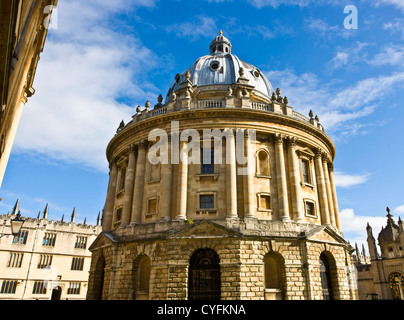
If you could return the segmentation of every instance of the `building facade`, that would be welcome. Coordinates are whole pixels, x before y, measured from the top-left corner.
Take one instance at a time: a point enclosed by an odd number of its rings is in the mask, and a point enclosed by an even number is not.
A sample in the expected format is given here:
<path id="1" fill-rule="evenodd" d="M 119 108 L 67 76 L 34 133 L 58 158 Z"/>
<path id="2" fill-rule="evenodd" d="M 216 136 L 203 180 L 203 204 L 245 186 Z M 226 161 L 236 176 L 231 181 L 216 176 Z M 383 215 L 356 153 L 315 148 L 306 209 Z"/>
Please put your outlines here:
<path id="1" fill-rule="evenodd" d="M 126 124 L 122 122 L 107 148 L 107 156 L 110 166 L 110 176 L 103 216 L 103 231 L 90 248 L 92 255 L 87 299 L 176 299 L 248 299 L 289 300 L 356 299 L 357 293 L 351 247 L 345 240 L 341 231 L 337 198 L 333 175 L 334 145 L 316 116 L 311 111 L 308 118 L 294 111 L 279 89 L 274 90 L 265 75 L 257 68 L 233 55 L 231 42 L 221 33 L 210 44 L 210 54 L 197 59 L 191 67 L 175 77 L 164 102 L 161 95 L 153 109 L 147 100 L 144 110 L 138 106 L 132 120 Z"/>
<path id="2" fill-rule="evenodd" d="M 379 254 L 375 239 L 373 235 L 372 227 L 368 224 L 367 229 L 368 236 L 367 241 L 370 256 L 366 258 L 365 252 L 354 260 L 358 271 L 358 286 L 359 298 L 362 300 L 404 300 L 404 231 L 403 222 L 399 216 L 398 225 L 394 221 L 389 208 L 387 208 L 387 224 L 378 235 L 378 243 L 381 254 Z"/>
<path id="3" fill-rule="evenodd" d="M 75 222 L 75 209 L 69 222 L 64 221 L 64 217 L 59 221 L 48 220 L 48 204 L 43 213 L 39 212 L 38 218 L 26 218 L 20 232 L 17 236 L 4 236 L 0 238 L 0 300 L 84 300 L 87 292 L 88 274 L 90 266 L 91 254 L 88 249 L 101 231 L 100 217 L 96 226 Z M 12 213 L 0 216 L 1 221 L 0 230 L 1 234 L 10 234 L 10 220 L 15 218 L 19 205 L 18 200 Z"/>
<path id="4" fill-rule="evenodd" d="M 24 106 L 28 100 L 35 92 L 33 85 L 36 71 L 40 57 L 41 52 L 43 51 L 50 21 L 53 9 L 57 6 L 58 0 L 1 0 L 0 5 L 0 116 L 0 187 L 2 182 Z"/>

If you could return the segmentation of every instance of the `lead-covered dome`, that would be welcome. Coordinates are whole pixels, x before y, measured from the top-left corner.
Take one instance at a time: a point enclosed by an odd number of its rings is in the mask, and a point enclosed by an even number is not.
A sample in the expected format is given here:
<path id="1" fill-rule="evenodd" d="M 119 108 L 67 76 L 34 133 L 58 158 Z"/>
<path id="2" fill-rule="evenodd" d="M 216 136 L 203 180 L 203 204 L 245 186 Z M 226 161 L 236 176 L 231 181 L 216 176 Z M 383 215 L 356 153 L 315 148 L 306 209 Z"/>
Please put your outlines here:
<path id="1" fill-rule="evenodd" d="M 220 32 L 219 36 L 215 37 L 210 45 L 210 55 L 203 56 L 197 59 L 191 67 L 180 74 L 177 74 L 174 81 L 170 87 L 166 97 L 166 102 L 170 101 L 172 92 L 174 92 L 180 88 L 180 84 L 184 82 L 187 71 L 190 73 L 190 82 L 197 87 L 213 85 L 231 85 L 236 84 L 239 74 L 240 68 L 244 69 L 243 77 L 249 80 L 248 84 L 254 87 L 255 90 L 270 98 L 274 92 L 273 88 L 264 74 L 256 67 L 239 59 L 236 55 L 232 54 L 232 46 L 229 40 Z"/>

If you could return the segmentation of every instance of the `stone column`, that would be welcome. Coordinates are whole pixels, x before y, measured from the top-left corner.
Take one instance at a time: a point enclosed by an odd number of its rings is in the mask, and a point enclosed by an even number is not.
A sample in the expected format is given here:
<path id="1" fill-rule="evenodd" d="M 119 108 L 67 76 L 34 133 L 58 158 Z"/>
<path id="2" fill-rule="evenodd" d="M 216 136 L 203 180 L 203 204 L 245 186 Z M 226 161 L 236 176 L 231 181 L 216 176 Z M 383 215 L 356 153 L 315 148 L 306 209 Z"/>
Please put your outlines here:
<path id="1" fill-rule="evenodd" d="M 133 195 L 134 184 L 135 172 L 136 161 L 135 160 L 135 145 L 131 145 L 129 148 L 129 154 L 128 165 L 126 170 L 125 185 L 124 202 L 122 212 L 122 220 L 121 227 L 128 225 L 131 221 L 131 214 Z"/>
<path id="2" fill-rule="evenodd" d="M 323 224 L 329 225 L 330 223 L 328 205 L 327 194 L 323 169 L 322 160 L 322 154 L 320 149 L 318 149 L 315 156 L 315 163 L 317 183 L 318 197 L 320 206 L 320 210 L 322 223 Z"/>
<path id="3" fill-rule="evenodd" d="M 330 183 L 328 166 L 327 155 L 323 154 L 322 158 L 323 162 L 323 168 L 325 183 L 326 188 L 328 205 L 329 211 L 330 221 L 331 225 L 335 226 L 336 225 L 335 221 L 334 210 Z"/>
<path id="4" fill-rule="evenodd" d="M 300 176 L 299 161 L 296 152 L 296 146 L 297 138 L 293 137 L 288 137 L 288 147 L 289 169 L 289 176 L 291 184 L 292 198 L 292 207 L 295 221 L 299 222 L 304 220 L 304 214 L 302 206 L 303 202 L 301 195 Z"/>
<path id="5" fill-rule="evenodd" d="M 187 220 L 187 202 L 188 180 L 188 155 L 187 142 L 181 140 L 180 145 L 180 157 L 178 175 L 179 173 L 178 182 L 178 190 L 177 211 L 176 220 Z"/>
<path id="6" fill-rule="evenodd" d="M 276 168 L 276 175 L 278 196 L 279 216 L 280 220 L 285 221 L 290 221 L 288 202 L 287 186 L 285 165 L 283 143 L 283 137 L 279 134 L 275 134 L 275 146 Z"/>
<path id="7" fill-rule="evenodd" d="M 132 207 L 131 220 L 131 224 L 140 224 L 141 222 L 142 207 L 143 201 L 143 197 L 145 174 L 146 160 L 147 140 L 139 142 L 138 147 L 138 153 L 136 167 L 135 183 L 134 187 L 133 196 Z"/>
<path id="8" fill-rule="evenodd" d="M 336 188 L 334 180 L 334 167 L 332 163 L 329 166 L 329 174 L 331 190 L 334 208 L 334 212 L 335 218 L 336 227 L 340 230 L 341 230 L 341 227 L 339 213 L 339 209 L 337 197 Z"/>
<path id="9" fill-rule="evenodd" d="M 254 187 L 253 180 L 256 168 L 254 156 L 256 156 L 252 152 L 251 141 L 251 137 L 249 134 L 248 130 L 246 130 L 245 143 L 245 147 L 247 159 L 247 175 L 244 176 L 244 184 L 245 188 L 244 199 L 244 218 L 255 218 L 254 193 Z"/>
<path id="10" fill-rule="evenodd" d="M 238 218 L 237 211 L 237 178 L 236 155 L 235 138 L 232 130 L 232 135 L 227 136 L 226 151 L 226 175 L 227 197 L 227 218 Z"/>
<path id="11" fill-rule="evenodd" d="M 104 215 L 103 222 L 102 231 L 108 231 L 112 229 L 113 214 L 115 199 L 116 192 L 117 176 L 117 166 L 114 159 L 113 161 L 112 159 L 110 166 L 109 182 L 107 191 L 107 195 L 105 204 L 104 209 Z"/>
<path id="12" fill-rule="evenodd" d="M 171 220 L 172 195 L 172 185 L 173 177 L 171 159 L 169 148 L 168 149 L 168 155 L 169 163 L 165 164 L 161 164 L 161 171 L 162 175 L 161 179 L 162 183 L 162 187 L 160 205 L 160 210 L 161 214 L 160 219 L 162 221 L 167 221 Z M 171 145 L 168 139 L 168 145 Z"/>

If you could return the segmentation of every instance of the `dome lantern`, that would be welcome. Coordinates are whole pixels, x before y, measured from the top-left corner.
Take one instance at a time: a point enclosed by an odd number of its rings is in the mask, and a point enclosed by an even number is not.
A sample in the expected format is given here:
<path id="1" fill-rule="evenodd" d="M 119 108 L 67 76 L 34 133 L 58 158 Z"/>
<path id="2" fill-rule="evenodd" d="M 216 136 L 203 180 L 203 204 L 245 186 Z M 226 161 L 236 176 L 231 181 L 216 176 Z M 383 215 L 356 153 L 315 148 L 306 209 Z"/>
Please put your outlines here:
<path id="1" fill-rule="evenodd" d="M 231 54 L 232 50 L 232 46 L 230 42 L 227 38 L 223 36 L 223 32 L 221 31 L 220 31 L 218 36 L 214 38 L 210 45 L 210 51 L 212 55 L 217 54 Z"/>

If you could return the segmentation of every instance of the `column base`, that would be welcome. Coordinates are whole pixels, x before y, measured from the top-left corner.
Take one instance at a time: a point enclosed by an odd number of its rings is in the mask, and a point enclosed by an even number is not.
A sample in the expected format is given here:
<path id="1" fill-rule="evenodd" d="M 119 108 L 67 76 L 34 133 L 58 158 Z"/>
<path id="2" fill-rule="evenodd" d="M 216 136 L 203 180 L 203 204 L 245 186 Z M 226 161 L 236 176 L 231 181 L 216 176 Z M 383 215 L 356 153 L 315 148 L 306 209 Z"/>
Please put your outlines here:
<path id="1" fill-rule="evenodd" d="M 156 222 L 167 222 L 171 221 L 171 218 L 169 217 L 162 217 Z"/>

